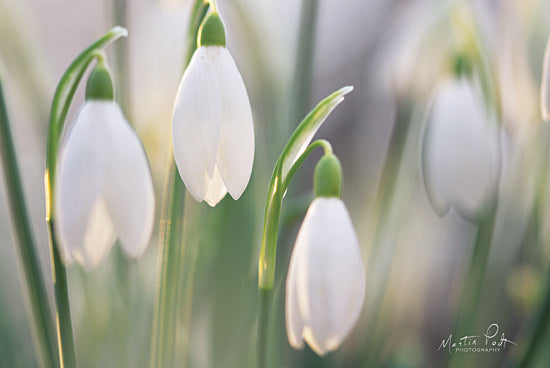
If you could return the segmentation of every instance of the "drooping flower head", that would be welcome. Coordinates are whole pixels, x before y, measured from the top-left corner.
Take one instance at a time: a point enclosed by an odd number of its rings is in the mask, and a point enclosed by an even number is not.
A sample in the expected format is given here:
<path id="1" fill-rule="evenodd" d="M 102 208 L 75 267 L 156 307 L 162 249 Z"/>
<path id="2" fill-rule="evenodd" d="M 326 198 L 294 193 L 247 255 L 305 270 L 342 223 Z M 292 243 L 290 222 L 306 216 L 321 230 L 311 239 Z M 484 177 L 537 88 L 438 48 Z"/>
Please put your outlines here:
<path id="1" fill-rule="evenodd" d="M 88 270 L 94 269 L 108 253 L 117 238 L 129 257 L 139 257 L 145 250 L 152 233 L 154 213 L 154 194 L 151 173 L 144 149 L 137 135 L 126 120 L 118 104 L 113 101 L 113 87 L 109 72 L 103 64 L 99 62 L 89 77 L 86 89 L 86 101 L 66 134 L 58 155 L 58 161 L 56 174 L 54 203 L 56 215 L 55 225 L 61 254 L 66 263 L 76 260 Z"/>
<path id="2" fill-rule="evenodd" d="M 543 62 L 542 74 L 541 87 L 540 86 L 541 111 L 542 119 L 545 121 L 550 121 L 550 38 L 549 38 L 546 45 Z"/>
<path id="3" fill-rule="evenodd" d="M 434 208 L 441 216 L 453 207 L 464 217 L 474 219 L 480 216 L 492 199 L 497 189 L 500 167 L 499 134 L 496 119 L 489 113 L 484 105 L 481 93 L 472 82 L 463 77 L 459 80 L 446 80 L 439 85 L 434 96 L 424 137 L 422 165 L 426 190 Z"/>
<path id="4" fill-rule="evenodd" d="M 365 286 L 365 277 L 359 244 L 351 219 L 344 203 L 340 198 L 341 186 L 341 167 L 337 157 L 331 154 L 321 159 L 315 170 L 315 184 L 316 199 L 311 203 L 298 234 L 291 258 L 286 281 L 286 323 L 287 335 L 291 346 L 297 349 L 303 348 L 305 340 L 312 349 L 321 356 L 338 348 L 357 322 L 363 305 Z"/>
<path id="5" fill-rule="evenodd" d="M 204 200 L 213 207 L 229 192 L 234 199 L 238 199 L 245 190 L 251 175 L 254 153 L 254 133 L 251 107 L 243 80 L 226 46 L 225 32 L 223 24 L 217 13 L 212 13 L 203 21 L 198 38 L 198 46 L 181 80 L 176 98 L 172 127 L 174 156 L 180 174 L 188 190 L 195 200 L 200 201 Z"/>

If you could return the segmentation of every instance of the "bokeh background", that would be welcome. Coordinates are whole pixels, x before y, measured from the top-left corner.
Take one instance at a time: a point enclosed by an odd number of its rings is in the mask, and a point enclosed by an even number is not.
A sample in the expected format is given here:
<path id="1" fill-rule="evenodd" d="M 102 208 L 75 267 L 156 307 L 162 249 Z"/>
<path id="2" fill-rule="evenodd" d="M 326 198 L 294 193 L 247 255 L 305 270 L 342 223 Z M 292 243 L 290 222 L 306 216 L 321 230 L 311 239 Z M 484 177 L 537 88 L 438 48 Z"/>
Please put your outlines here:
<path id="1" fill-rule="evenodd" d="M 218 0 L 218 7 L 227 29 L 228 46 L 242 74 L 250 97 L 255 123 L 256 153 L 253 177 L 242 199 L 236 202 L 227 196 L 214 210 L 187 197 L 184 228 L 185 266 L 178 276 L 180 308 L 176 322 L 179 367 L 246 367 L 254 365 L 258 302 L 257 267 L 265 201 L 271 171 L 284 144 L 303 116 L 321 99 L 345 84 L 356 88 L 330 117 L 317 136 L 330 140 L 344 167 L 344 198 L 360 239 L 367 276 L 366 304 L 358 324 L 339 350 L 320 360 L 308 349 L 296 352 L 288 345 L 284 324 L 284 284 L 289 257 L 300 223 L 312 197 L 312 171 L 319 154 L 313 156 L 296 176 L 283 204 L 269 354 L 271 367 L 439 367 L 448 364 L 448 353 L 437 350 L 442 340 L 452 334 L 459 307 L 478 226 L 452 210 L 442 218 L 433 211 L 424 188 L 420 162 L 422 137 L 432 94 L 438 82 L 451 75 L 456 55 L 463 49 L 464 34 L 474 30 L 497 83 L 501 104 L 503 151 L 498 210 L 487 271 L 472 334 L 480 333 L 494 322 L 518 345 L 497 354 L 469 354 L 464 367 L 497 367 L 514 361 L 525 348 L 547 287 L 550 240 L 546 202 L 541 203 L 540 173 L 548 170 L 544 164 L 546 128 L 540 117 L 539 94 L 544 49 L 550 30 L 550 3 L 544 0 L 482 0 L 460 1 L 428 0 L 316 0 L 288 1 Z M 79 367 L 148 367 L 160 240 L 166 225 L 163 204 L 171 156 L 170 117 L 187 47 L 185 36 L 191 0 L 69 0 L 0 0 L 0 66 L 29 208 L 52 303 L 53 299 L 44 202 L 43 180 L 49 107 L 57 81 L 77 54 L 116 23 L 128 27 L 129 37 L 107 48 L 117 82 L 119 102 L 144 143 L 149 156 L 157 195 L 157 226 L 146 254 L 138 261 L 128 261 L 117 246 L 98 268 L 88 274 L 76 264 L 68 268 L 69 291 Z M 9 217 L 4 181 L 0 180 L 0 367 L 34 367 L 35 363 L 25 289 Z M 69 114 L 69 124 L 84 98 L 81 86 Z M 535 366 L 546 367 L 550 359 L 550 349 L 536 356 Z M 543 345 L 550 345 L 550 335 L 545 335 Z"/>

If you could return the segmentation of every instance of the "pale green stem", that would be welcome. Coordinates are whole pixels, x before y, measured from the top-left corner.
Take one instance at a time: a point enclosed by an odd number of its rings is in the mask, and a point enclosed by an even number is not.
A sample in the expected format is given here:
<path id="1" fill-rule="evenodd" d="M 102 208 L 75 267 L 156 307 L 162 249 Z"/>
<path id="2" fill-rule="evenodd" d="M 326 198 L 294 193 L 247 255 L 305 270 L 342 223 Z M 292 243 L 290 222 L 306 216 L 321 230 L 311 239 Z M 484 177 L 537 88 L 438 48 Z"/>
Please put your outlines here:
<path id="1" fill-rule="evenodd" d="M 150 364 L 151 367 L 174 367 L 174 362 L 176 326 L 177 294 L 178 277 L 174 277 L 180 274 L 180 268 L 183 264 L 183 256 L 185 249 L 183 242 L 183 227 L 185 188 L 174 164 L 172 164 L 170 178 L 170 196 L 168 197 L 169 211 L 165 226 L 165 236 L 160 258 L 160 283 L 156 300 L 153 324 L 153 341 Z"/>
<path id="2" fill-rule="evenodd" d="M 497 197 L 495 196 L 483 219 L 479 223 L 469 267 L 463 286 L 461 301 L 459 308 L 459 314 L 453 330 L 457 336 L 463 336 L 470 332 L 475 324 L 481 293 L 484 283 L 486 270 L 488 262 L 497 213 L 498 203 Z M 453 354 L 447 364 L 452 367 L 459 367 L 464 366 L 464 359 L 470 358 L 466 355 Z"/>
<path id="3" fill-rule="evenodd" d="M 316 21 L 319 7 L 319 0 L 304 0 L 302 3 L 299 36 L 297 46 L 293 81 L 294 81 L 290 105 L 290 116 L 289 123 L 297 121 L 303 116 L 307 109 L 310 97 L 312 78 L 314 67 L 313 58 L 315 50 Z"/>
<path id="4" fill-rule="evenodd" d="M 526 346 L 518 359 L 510 366 L 521 368 L 527 368 L 533 366 L 536 362 L 535 358 L 540 351 L 547 348 L 544 344 L 550 323 L 550 267 L 547 265 L 546 276 L 546 289 L 542 294 L 542 298 L 541 303 L 533 317 L 527 325 L 526 330 L 527 337 Z M 540 229 L 541 219 L 543 218 L 546 204 L 548 199 L 548 155 L 550 151 L 548 144 L 550 136 L 550 132 L 547 125 L 543 129 L 544 135 L 542 157 L 539 166 L 539 177 L 537 184 L 535 200 L 531 222 L 534 229 L 534 236 L 539 246 L 543 245 L 543 237 L 541 233 L 544 229 Z"/>
<path id="5" fill-rule="evenodd" d="M 34 238 L 29 214 L 27 209 L 22 182 L 8 116 L 8 113 L 3 93 L 1 77 L 0 75 L 0 154 L 2 160 L 7 191 L 14 232 L 18 247 L 19 257 L 21 262 L 30 300 L 29 306 L 31 310 L 34 329 L 33 338 L 38 351 L 37 355 L 43 357 L 41 366 L 53 368 L 58 366 L 58 358 L 55 343 L 55 334 L 53 316 L 48 297 L 36 244 Z"/>
<path id="6" fill-rule="evenodd" d="M 159 258 L 159 286 L 157 292 L 154 310 L 152 340 L 150 363 L 151 368 L 173 367 L 174 361 L 176 334 L 176 323 L 179 299 L 178 294 L 178 280 L 182 272 L 184 261 L 185 247 L 183 243 L 183 227 L 185 188 L 173 159 L 170 166 L 170 175 L 166 206 L 168 211 L 165 234 L 162 243 L 162 248 Z M 188 37 L 189 48 L 185 60 L 186 68 L 197 46 L 196 40 L 199 28 L 208 11 L 209 5 L 202 0 L 196 0 L 193 8 L 189 26 Z"/>
<path id="7" fill-rule="evenodd" d="M 380 247 L 386 234 L 390 211 L 392 207 L 399 172 L 403 158 L 408 135 L 411 127 L 411 104 L 407 101 L 399 102 L 396 119 L 391 134 L 388 148 L 383 167 L 382 174 L 376 198 L 376 207 L 377 211 L 375 233 L 372 244 L 372 249 L 370 258 L 373 262 L 377 262 L 380 251 Z M 390 274 L 391 266 L 391 262 L 381 268 L 380 285 L 374 300 L 374 305 L 367 324 L 369 331 L 368 335 L 373 337 L 369 339 L 368 347 L 366 350 L 366 367 L 371 366 L 376 360 L 379 349 L 380 336 L 382 332 L 382 323 L 381 314 L 386 296 L 386 287 Z M 391 247 L 390 252 L 392 255 L 395 251 L 395 244 L 393 241 L 392 244 L 386 245 Z M 388 255 L 388 259 L 394 258 Z"/>
<path id="8" fill-rule="evenodd" d="M 324 149 L 324 154 L 327 155 L 332 154 L 332 147 L 329 141 L 323 139 L 319 139 L 310 144 L 301 156 L 296 160 L 295 164 L 291 167 L 286 176 L 283 183 L 283 187 L 285 191 L 288 187 L 292 178 L 296 172 L 302 164 L 307 158 L 316 148 L 321 147 Z"/>
<path id="9" fill-rule="evenodd" d="M 115 27 L 81 53 L 73 62 L 62 76 L 55 93 L 52 103 L 48 136 L 45 180 L 46 202 L 46 218 L 49 230 L 50 250 L 52 261 L 52 273 L 56 300 L 57 314 L 58 347 L 61 368 L 77 368 L 77 363 L 74 344 L 68 291 L 65 267 L 60 257 L 55 234 L 55 224 L 54 197 L 55 177 L 58 149 L 69 108 L 77 88 L 87 68 L 101 50 L 105 46 L 119 38 L 127 35 L 127 31 L 120 27 Z"/>
<path id="10" fill-rule="evenodd" d="M 268 345 L 267 341 L 269 334 L 270 309 L 275 269 L 276 249 L 280 215 L 283 197 L 293 176 L 306 159 L 316 148 L 321 147 L 324 149 L 325 155 L 332 154 L 332 148 L 329 142 L 325 140 L 317 140 L 309 145 L 305 151 L 299 156 L 288 172 L 284 180 L 282 185 L 277 185 L 278 181 L 277 176 L 282 177 L 280 168 L 281 158 L 278 162 L 274 171 L 266 205 L 266 214 L 260 259 L 260 272 L 265 272 L 260 274 L 260 306 L 258 332 L 257 355 L 257 363 L 259 368 L 263 368 L 267 366 L 267 349 Z M 270 283 L 265 282 L 267 276 Z"/>
<path id="11" fill-rule="evenodd" d="M 116 95 L 122 110 L 130 123 L 131 121 L 131 108 L 130 103 L 131 99 L 130 78 L 129 51 L 128 46 L 129 42 L 127 39 L 119 41 L 113 49 L 115 77 L 117 81 L 116 85 L 118 86 Z M 128 9 L 127 0 L 114 0 L 111 2 L 112 10 L 113 23 L 127 28 L 127 17 Z"/>
<path id="12" fill-rule="evenodd" d="M 305 160 L 313 151 L 316 147 L 323 147 L 326 155 L 332 153 L 332 148 L 329 142 L 325 140 L 317 140 L 309 145 L 307 149 L 299 156 L 289 170 L 288 173 L 284 179 L 278 179 L 283 177 L 281 169 L 281 158 L 277 163 L 270 182 L 270 187 L 266 204 L 266 212 L 260 257 L 260 262 L 259 289 L 269 290 L 273 288 L 275 268 L 276 250 L 278 231 L 278 227 L 283 197 L 293 176 Z"/>
<path id="13" fill-rule="evenodd" d="M 214 0 L 203 0 L 208 3 L 212 11 L 212 12 L 216 13 L 218 12 L 217 7 L 216 1 Z"/>
<path id="14" fill-rule="evenodd" d="M 545 292 L 540 308 L 533 320 L 532 329 L 532 333 L 527 342 L 527 349 L 516 366 L 519 368 L 527 368 L 533 366 L 536 361 L 535 358 L 541 349 L 547 349 L 547 346 L 544 345 L 545 339 L 550 323 L 550 286 L 549 286 Z M 547 272 L 546 286 L 550 285 L 550 269 Z"/>
<path id="15" fill-rule="evenodd" d="M 257 361 L 257 366 L 261 368 L 267 367 L 267 356 L 268 346 L 267 346 L 269 326 L 270 324 L 270 312 L 273 294 L 273 289 L 260 289 L 260 305 L 258 327 Z"/>

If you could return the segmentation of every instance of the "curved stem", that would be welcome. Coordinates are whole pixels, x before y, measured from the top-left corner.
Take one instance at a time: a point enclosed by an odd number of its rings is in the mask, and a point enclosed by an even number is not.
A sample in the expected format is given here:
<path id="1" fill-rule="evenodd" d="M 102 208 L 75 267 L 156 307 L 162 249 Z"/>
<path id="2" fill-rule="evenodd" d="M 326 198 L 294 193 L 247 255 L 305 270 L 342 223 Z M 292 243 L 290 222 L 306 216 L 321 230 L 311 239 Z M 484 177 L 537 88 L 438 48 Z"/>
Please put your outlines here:
<path id="1" fill-rule="evenodd" d="M 281 208 L 284 195 L 293 176 L 309 155 L 318 147 L 323 147 L 325 154 L 332 154 L 332 147 L 328 141 L 320 139 L 309 145 L 305 151 L 301 154 L 289 170 L 284 182 L 281 185 L 278 178 L 282 177 L 280 161 L 277 164 L 274 170 L 269 191 L 268 200 L 266 204 L 266 211 L 260 258 L 259 278 L 260 300 L 259 322 L 258 327 L 257 358 L 257 367 L 264 368 L 267 364 L 267 344 L 270 316 L 270 309 L 275 272 L 276 249 Z"/>
<path id="2" fill-rule="evenodd" d="M 212 11 L 212 12 L 217 13 L 217 9 L 216 2 L 215 0 L 206 0 L 210 7 Z"/>
<path id="3" fill-rule="evenodd" d="M 119 38 L 127 35 L 126 29 L 119 27 L 115 27 L 86 49 L 76 58 L 63 75 L 58 85 L 53 99 L 50 117 L 46 159 L 45 187 L 46 195 L 46 218 L 49 230 L 50 250 L 52 261 L 52 273 L 56 300 L 57 314 L 58 348 L 61 367 L 77 367 L 73 335 L 66 275 L 66 271 L 59 254 L 55 233 L 54 194 L 55 176 L 58 148 L 67 114 L 77 88 L 88 66 L 102 48 Z"/>
<path id="4" fill-rule="evenodd" d="M 33 335 L 35 344 L 39 351 L 37 355 L 42 355 L 42 361 L 45 367 L 53 368 L 58 366 L 58 359 L 55 344 L 55 334 L 53 316 L 49 302 L 39 257 L 33 234 L 30 217 L 28 213 L 23 190 L 23 186 L 19 169 L 6 106 L 3 94 L 2 83 L 0 75 L 0 155 L 4 169 L 4 175 L 8 194 L 7 197 L 10 209 L 15 235 L 17 241 L 20 261 L 21 261 L 30 301 L 29 305 L 34 323 Z"/>
<path id="5" fill-rule="evenodd" d="M 283 197 L 293 176 L 312 152 L 318 147 L 322 147 L 327 155 L 332 153 L 332 146 L 328 141 L 322 139 L 312 142 L 306 149 L 296 160 L 287 173 L 283 181 L 278 179 L 282 176 L 280 164 L 277 164 L 272 176 L 266 208 L 266 213 L 260 258 L 259 288 L 263 290 L 269 290 L 273 288 L 275 268 L 276 248 L 278 233 L 278 227 Z"/>
<path id="6" fill-rule="evenodd" d="M 293 166 L 291 166 L 283 183 L 283 191 L 286 191 L 291 180 L 294 175 L 301 165 L 314 150 L 319 147 L 323 147 L 325 155 L 332 154 L 332 147 L 329 141 L 323 139 L 319 139 L 310 144 L 306 150 L 296 161 Z"/>

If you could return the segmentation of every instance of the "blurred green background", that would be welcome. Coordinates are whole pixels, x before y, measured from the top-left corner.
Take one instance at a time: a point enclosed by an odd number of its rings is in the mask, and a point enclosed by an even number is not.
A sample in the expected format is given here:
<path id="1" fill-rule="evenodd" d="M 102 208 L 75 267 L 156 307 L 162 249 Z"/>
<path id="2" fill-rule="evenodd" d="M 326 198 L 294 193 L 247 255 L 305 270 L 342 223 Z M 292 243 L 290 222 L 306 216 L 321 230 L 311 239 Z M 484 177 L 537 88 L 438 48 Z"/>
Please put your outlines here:
<path id="1" fill-rule="evenodd" d="M 184 227 L 185 267 L 178 277 L 180 308 L 177 320 L 177 361 L 181 367 L 250 367 L 255 359 L 258 297 L 257 265 L 267 188 L 272 168 L 289 135 L 307 112 L 328 94 L 347 84 L 356 88 L 332 114 L 317 136 L 330 140 L 344 167 L 343 195 L 359 237 L 367 273 L 366 301 L 359 323 L 338 351 L 320 359 L 309 350 L 295 351 L 288 345 L 284 323 L 284 285 L 289 258 L 299 226 L 312 197 L 312 172 L 318 154 L 297 174 L 284 201 L 280 232 L 269 357 L 271 367 L 439 367 L 448 364 L 449 354 L 438 350 L 441 340 L 452 334 L 461 299 L 477 226 L 452 210 L 443 218 L 438 217 L 430 206 L 423 185 L 420 161 L 422 134 L 432 92 L 438 81 L 451 74 L 455 55 L 463 49 L 465 34 L 474 29 L 497 83 L 502 108 L 503 166 L 499 190 L 500 202 L 478 312 L 470 334 L 480 334 L 495 322 L 518 345 L 495 354 L 467 354 L 461 367 L 498 367 L 513 361 L 526 349 L 534 322 L 549 284 L 550 218 L 545 186 L 538 185 L 548 171 L 545 149 L 548 129 L 540 119 L 539 92 L 543 54 L 550 27 L 550 3 L 544 0 L 482 0 L 460 1 L 426 0 L 316 0 L 288 1 L 218 0 L 218 9 L 226 25 L 228 46 L 242 74 L 249 93 L 255 123 L 256 153 L 252 179 L 241 201 L 235 202 L 228 195 L 214 210 L 187 195 Z M 49 106 L 57 81 L 75 56 L 110 27 L 118 23 L 128 28 L 129 37 L 107 48 L 117 81 L 118 100 L 144 143 L 149 156 L 157 194 L 157 227 L 146 254 L 138 261 L 128 261 L 117 246 L 98 268 L 89 274 L 76 265 L 68 267 L 69 292 L 79 367 L 148 367 L 159 248 L 166 224 L 163 202 L 171 157 L 170 130 L 172 109 L 187 47 L 185 35 L 191 2 L 187 0 L 131 0 L 125 1 L 0 0 L 0 66 L 27 198 L 52 306 L 53 298 L 45 216 L 43 180 Z M 2 179 L 0 186 L 0 367 L 31 367 L 36 366 L 26 305 L 27 298 L 14 241 Z M 550 365 L 550 349 L 537 354 L 533 367 Z M 84 97 L 81 87 L 67 119 L 69 125 Z M 544 334 L 542 346 L 550 345 L 550 334 Z"/>

